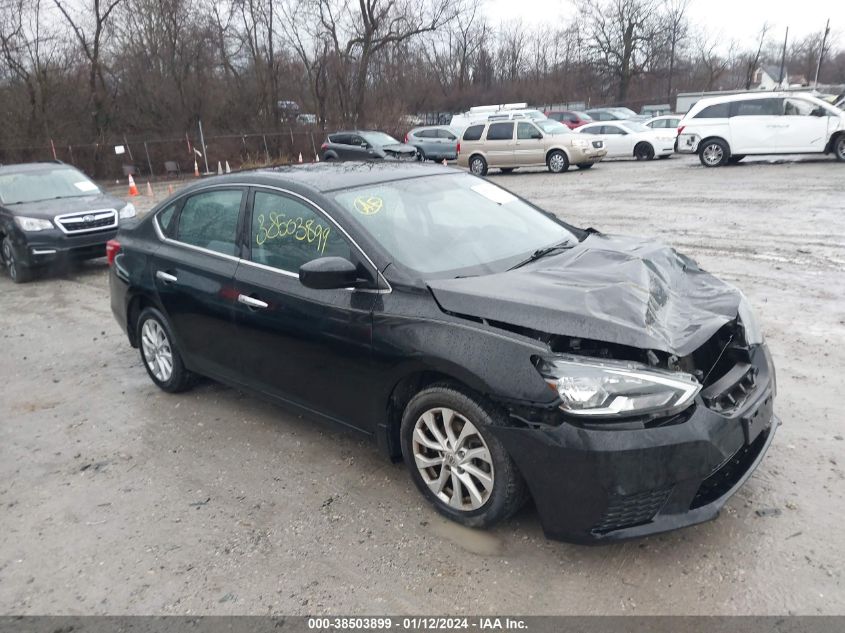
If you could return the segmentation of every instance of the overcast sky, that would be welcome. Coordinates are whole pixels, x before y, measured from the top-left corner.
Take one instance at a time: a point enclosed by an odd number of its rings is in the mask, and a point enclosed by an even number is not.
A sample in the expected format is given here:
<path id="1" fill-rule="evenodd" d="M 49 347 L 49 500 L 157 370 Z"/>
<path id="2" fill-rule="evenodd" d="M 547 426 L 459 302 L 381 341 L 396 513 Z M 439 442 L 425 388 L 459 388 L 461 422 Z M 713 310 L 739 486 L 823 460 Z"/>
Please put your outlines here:
<path id="1" fill-rule="evenodd" d="M 765 21 L 772 27 L 771 38 L 782 41 L 786 26 L 790 27 L 790 38 L 800 38 L 812 32 L 823 30 L 827 18 L 831 19 L 831 34 L 841 43 L 840 33 L 845 32 L 845 0 L 833 0 L 802 2 L 798 0 L 692 0 L 688 12 L 691 23 L 703 25 L 712 33 L 720 33 L 728 40 L 734 39 L 741 45 L 745 43 L 751 46 Z M 524 23 L 533 25 L 542 20 L 547 21 L 557 16 L 568 21 L 573 14 L 573 3 L 569 0 L 481 0 L 485 13 L 494 25 L 503 20 L 518 19 L 522 17 Z"/>

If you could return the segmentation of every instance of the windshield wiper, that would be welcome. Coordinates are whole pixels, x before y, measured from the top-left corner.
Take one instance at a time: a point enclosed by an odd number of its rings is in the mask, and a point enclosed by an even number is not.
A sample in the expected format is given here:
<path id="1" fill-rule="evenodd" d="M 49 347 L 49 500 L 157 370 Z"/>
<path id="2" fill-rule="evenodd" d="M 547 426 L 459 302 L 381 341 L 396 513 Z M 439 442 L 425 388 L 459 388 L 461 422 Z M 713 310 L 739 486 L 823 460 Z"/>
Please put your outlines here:
<path id="1" fill-rule="evenodd" d="M 523 266 L 554 253 L 574 247 L 569 240 L 563 242 L 536 250 L 527 258 L 513 266 L 508 270 L 513 270 Z"/>

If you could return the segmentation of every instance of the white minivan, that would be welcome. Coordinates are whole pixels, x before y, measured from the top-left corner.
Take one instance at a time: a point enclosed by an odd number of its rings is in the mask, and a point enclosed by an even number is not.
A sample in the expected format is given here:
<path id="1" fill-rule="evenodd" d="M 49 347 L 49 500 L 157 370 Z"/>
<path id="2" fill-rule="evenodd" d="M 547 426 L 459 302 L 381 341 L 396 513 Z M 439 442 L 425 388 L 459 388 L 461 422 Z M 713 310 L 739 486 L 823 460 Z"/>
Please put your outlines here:
<path id="1" fill-rule="evenodd" d="M 696 103 L 679 123 L 678 153 L 698 153 L 701 163 L 708 168 L 740 162 L 746 155 L 765 154 L 832 153 L 841 161 L 845 161 L 845 111 L 809 94 L 795 93 L 762 93 L 758 92 L 702 99 Z"/>

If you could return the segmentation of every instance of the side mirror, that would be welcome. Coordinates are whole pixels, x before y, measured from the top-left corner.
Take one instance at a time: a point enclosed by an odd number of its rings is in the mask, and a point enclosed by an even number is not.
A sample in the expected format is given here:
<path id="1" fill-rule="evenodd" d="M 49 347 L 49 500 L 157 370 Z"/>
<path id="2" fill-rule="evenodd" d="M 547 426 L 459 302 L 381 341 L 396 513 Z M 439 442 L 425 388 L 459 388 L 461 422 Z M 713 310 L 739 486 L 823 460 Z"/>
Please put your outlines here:
<path id="1" fill-rule="evenodd" d="M 826 111 L 821 107 L 816 107 L 811 113 L 811 115 L 817 117 L 821 117 L 826 115 Z"/>
<path id="2" fill-rule="evenodd" d="M 533 133 L 531 138 L 534 139 L 539 140 L 543 138 L 543 134 L 539 132 L 534 132 L 536 133 Z"/>
<path id="3" fill-rule="evenodd" d="M 299 279 L 304 286 L 314 289 L 334 289 L 354 287 L 358 285 L 359 279 L 357 269 L 353 263 L 342 257 L 323 257 L 304 263 L 299 270 Z"/>

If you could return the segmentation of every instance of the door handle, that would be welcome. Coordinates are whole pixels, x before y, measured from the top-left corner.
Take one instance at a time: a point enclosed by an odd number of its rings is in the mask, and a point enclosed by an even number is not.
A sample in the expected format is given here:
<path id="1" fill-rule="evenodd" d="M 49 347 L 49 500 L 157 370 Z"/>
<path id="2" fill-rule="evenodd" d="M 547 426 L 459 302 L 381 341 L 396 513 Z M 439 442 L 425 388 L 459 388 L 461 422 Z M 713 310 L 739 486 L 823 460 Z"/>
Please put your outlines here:
<path id="1" fill-rule="evenodd" d="M 245 305 L 250 308 L 255 309 L 265 309 L 269 307 L 269 304 L 261 300 L 248 296 L 239 293 L 238 302 Z"/>
<path id="2" fill-rule="evenodd" d="M 156 271 L 156 277 L 160 280 L 166 283 L 174 283 L 178 281 L 176 276 L 166 272 L 162 271 Z"/>

